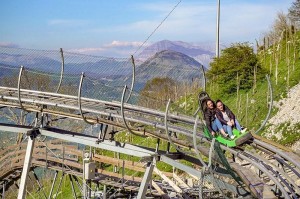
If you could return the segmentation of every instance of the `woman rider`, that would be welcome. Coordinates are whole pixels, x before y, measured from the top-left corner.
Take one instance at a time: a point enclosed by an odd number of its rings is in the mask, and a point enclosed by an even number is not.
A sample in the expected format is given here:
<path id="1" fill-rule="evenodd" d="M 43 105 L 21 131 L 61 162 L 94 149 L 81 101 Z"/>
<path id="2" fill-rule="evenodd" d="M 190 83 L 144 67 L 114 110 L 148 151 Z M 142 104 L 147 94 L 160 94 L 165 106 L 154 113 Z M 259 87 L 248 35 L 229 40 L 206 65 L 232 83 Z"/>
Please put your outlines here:
<path id="1" fill-rule="evenodd" d="M 245 129 L 242 130 L 241 126 L 237 120 L 236 120 L 235 116 L 231 110 L 226 106 L 223 104 L 221 100 L 217 100 L 216 102 L 217 108 L 216 112 L 216 116 L 221 123 L 223 127 L 230 136 L 231 139 L 234 139 L 235 137 L 236 136 L 232 134 L 232 130 L 234 126 L 238 131 L 239 131 L 243 133 L 247 130 Z"/>
<path id="2" fill-rule="evenodd" d="M 204 114 L 204 116 L 207 127 L 213 136 L 215 136 L 215 133 L 218 129 L 224 137 L 226 137 L 228 136 L 225 132 L 223 128 L 221 123 L 217 117 L 216 119 L 216 106 L 214 102 L 210 99 L 209 98 L 206 102 L 206 106 Z"/>

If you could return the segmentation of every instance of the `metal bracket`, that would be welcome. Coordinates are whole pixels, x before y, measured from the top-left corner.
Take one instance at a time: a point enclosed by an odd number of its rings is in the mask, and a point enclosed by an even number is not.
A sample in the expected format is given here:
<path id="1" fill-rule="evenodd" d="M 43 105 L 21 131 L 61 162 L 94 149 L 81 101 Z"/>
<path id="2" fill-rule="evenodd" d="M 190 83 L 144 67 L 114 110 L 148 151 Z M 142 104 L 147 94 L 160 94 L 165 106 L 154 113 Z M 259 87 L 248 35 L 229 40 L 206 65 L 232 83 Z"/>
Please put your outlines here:
<path id="1" fill-rule="evenodd" d="M 64 59 L 63 50 L 64 49 L 60 48 L 61 58 L 62 59 L 61 72 L 59 83 L 57 88 L 56 93 L 58 93 L 60 89 L 62 83 L 64 71 Z"/>
<path id="2" fill-rule="evenodd" d="M 142 137 L 146 137 L 147 136 L 143 136 L 132 131 L 129 127 L 126 121 L 124 113 L 124 101 L 125 95 L 127 88 L 127 87 L 125 84 L 123 91 L 121 101 L 121 113 L 123 121 L 124 124 L 127 129 L 131 134 Z"/>
<path id="3" fill-rule="evenodd" d="M 79 85 L 78 92 L 78 108 L 80 112 L 80 114 L 84 121 L 85 122 L 88 124 L 93 125 L 93 123 L 88 122 L 84 116 L 82 111 L 81 102 L 81 94 L 82 86 L 84 75 L 84 73 L 82 72 Z"/>
<path id="4" fill-rule="evenodd" d="M 22 104 L 21 97 L 20 89 L 21 83 L 22 71 L 23 73 L 24 66 L 21 65 L 21 66 L 18 78 L 18 99 L 21 109 L 25 110 L 25 109 Z"/>
<path id="5" fill-rule="evenodd" d="M 40 133 L 39 128 L 34 128 L 32 129 L 28 131 L 27 130 L 26 136 L 30 136 L 32 138 L 36 138 Z"/>
<path id="6" fill-rule="evenodd" d="M 206 77 L 204 67 L 201 63 L 202 75 L 203 79 L 203 83 L 201 84 L 203 84 L 203 88 L 202 88 L 205 93 L 206 89 Z M 201 105 L 198 104 L 198 108 L 197 109 L 193 115 L 195 117 L 197 115 L 201 108 Z"/>
<path id="7" fill-rule="evenodd" d="M 200 155 L 200 153 L 197 147 L 196 139 L 197 125 L 199 117 L 197 114 L 195 121 L 193 131 L 193 142 L 195 151 L 197 156 L 199 160 L 203 166 L 203 167 L 207 167 L 206 163 L 203 161 Z"/>
<path id="8" fill-rule="evenodd" d="M 127 104 L 131 96 L 135 82 L 135 61 L 133 55 L 131 55 L 131 59 L 133 68 L 133 72 L 131 86 L 127 99 L 126 102 Z"/>
<path id="9" fill-rule="evenodd" d="M 169 98 L 166 108 L 164 121 L 165 123 L 165 129 L 169 142 L 172 146 L 176 148 L 176 150 L 184 154 L 192 155 L 191 154 L 193 153 L 189 153 L 180 149 L 177 145 L 174 144 L 171 138 L 169 133 L 167 121 L 168 121 L 168 113 L 170 104 L 170 100 Z"/>
<path id="10" fill-rule="evenodd" d="M 273 91 L 272 86 L 269 75 L 266 75 L 266 78 L 268 82 L 268 87 L 270 95 L 269 109 L 265 119 L 262 123 L 260 127 L 256 130 L 254 134 L 259 134 L 257 133 L 261 131 L 261 130 L 266 124 L 268 120 L 269 119 L 273 104 Z"/>

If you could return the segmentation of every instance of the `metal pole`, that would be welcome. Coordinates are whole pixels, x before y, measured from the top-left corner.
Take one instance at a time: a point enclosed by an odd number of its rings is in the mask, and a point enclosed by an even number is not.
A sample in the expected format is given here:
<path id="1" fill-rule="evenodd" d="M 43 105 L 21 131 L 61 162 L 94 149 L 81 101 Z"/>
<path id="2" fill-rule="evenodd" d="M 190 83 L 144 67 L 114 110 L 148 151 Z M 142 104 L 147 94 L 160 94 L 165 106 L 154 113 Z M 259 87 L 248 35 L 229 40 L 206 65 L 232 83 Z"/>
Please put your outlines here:
<path id="1" fill-rule="evenodd" d="M 6 185 L 6 181 L 4 181 L 2 189 L 3 189 L 2 195 L 2 199 L 5 199 L 5 193 Z"/>
<path id="2" fill-rule="evenodd" d="M 148 188 L 148 183 L 150 182 L 152 175 L 154 167 L 154 162 L 148 162 L 148 164 L 143 178 L 141 183 L 137 197 L 139 199 L 144 199 L 145 197 L 146 192 Z"/>
<path id="3" fill-rule="evenodd" d="M 74 198 L 78 198 L 77 197 L 74 185 L 73 180 L 70 174 L 69 173 L 69 177 L 71 185 L 73 196 Z"/>
<path id="4" fill-rule="evenodd" d="M 83 174 L 82 178 L 83 176 L 82 181 L 82 185 L 83 197 L 81 198 L 86 199 L 86 194 L 87 196 L 86 191 L 87 193 L 86 187 L 85 172 L 85 159 L 83 159 Z M 84 158 L 84 155 L 83 156 Z"/>
<path id="5" fill-rule="evenodd" d="M 39 187 L 39 190 L 41 190 L 45 199 L 47 199 L 47 197 L 45 193 L 44 189 L 38 178 L 38 177 L 34 171 L 33 169 L 32 173 L 33 171 L 33 175 Z"/>
<path id="6" fill-rule="evenodd" d="M 220 26 L 220 0 L 217 0 L 217 24 L 216 39 L 216 57 L 219 58 L 219 42 L 220 44 L 219 40 Z"/>
<path id="7" fill-rule="evenodd" d="M 49 199 L 51 198 L 54 187 L 56 180 L 58 172 L 57 170 L 56 173 L 55 173 L 53 182 L 51 188 L 48 198 Z"/>
<path id="8" fill-rule="evenodd" d="M 61 187 L 62 181 L 64 177 L 64 173 L 63 172 L 58 186 L 56 191 L 55 198 L 53 199 L 57 199 L 56 198 L 58 194 L 58 192 Z"/>
<path id="9" fill-rule="evenodd" d="M 107 199 L 106 195 L 107 187 L 104 183 L 103 188 L 103 193 L 102 197 L 103 199 Z"/>
<path id="10" fill-rule="evenodd" d="M 24 199 L 26 194 L 26 183 L 28 178 L 28 174 L 30 169 L 32 154 L 35 141 L 35 137 L 33 136 L 29 136 L 28 138 L 28 142 L 25 156 L 23 169 L 22 172 L 20 184 L 18 195 L 18 199 Z"/>

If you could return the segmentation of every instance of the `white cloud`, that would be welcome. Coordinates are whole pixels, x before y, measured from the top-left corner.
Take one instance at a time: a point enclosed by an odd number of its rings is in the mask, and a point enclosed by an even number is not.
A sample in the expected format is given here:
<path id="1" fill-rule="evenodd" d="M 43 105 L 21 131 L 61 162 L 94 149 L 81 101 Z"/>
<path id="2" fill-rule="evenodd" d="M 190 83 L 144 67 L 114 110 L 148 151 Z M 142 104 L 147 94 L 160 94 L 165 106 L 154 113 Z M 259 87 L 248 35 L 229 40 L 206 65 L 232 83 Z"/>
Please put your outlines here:
<path id="1" fill-rule="evenodd" d="M 104 47 L 110 48 L 125 47 L 138 47 L 143 44 L 141 43 L 143 42 L 133 41 L 135 42 L 123 41 L 113 41 L 109 44 L 105 44 Z"/>
<path id="2" fill-rule="evenodd" d="M 282 11 L 286 12 L 292 1 L 293 0 L 279 1 L 272 1 L 268 0 L 262 1 L 245 1 L 233 0 L 227 1 L 223 0 L 221 3 L 221 21 L 220 38 L 222 43 L 241 42 L 249 41 L 252 42 L 260 36 L 264 32 L 268 31 L 276 17 L 277 12 Z M 216 27 L 216 1 L 205 2 L 201 1 L 196 2 L 187 2 L 183 1 L 172 13 L 160 27 L 156 31 L 151 37 L 147 43 L 167 39 L 177 41 L 196 42 L 215 41 Z M 152 12 L 150 17 L 120 25 L 114 25 L 111 23 L 108 27 L 104 27 L 86 30 L 90 32 L 103 35 L 113 42 L 104 44 L 98 48 L 88 48 L 82 49 L 76 52 L 107 54 L 114 52 L 118 55 L 126 56 L 129 55 L 142 45 L 142 44 L 159 25 L 175 5 L 163 2 L 152 3 L 135 5 L 141 11 L 150 11 Z M 73 24 L 77 21 L 60 20 L 52 21 L 52 25 L 68 23 Z M 133 37 L 136 41 L 130 41 Z"/>
<path id="3" fill-rule="evenodd" d="M 105 51 L 105 48 L 78 48 L 76 49 L 70 49 L 67 51 L 71 52 L 85 54 L 90 54 L 99 53 Z"/>
<path id="4" fill-rule="evenodd" d="M 134 51 L 144 43 L 137 41 L 117 41 L 115 40 L 110 43 L 102 45 L 102 46 L 95 48 L 84 48 L 70 49 L 67 51 L 71 52 L 83 54 L 96 55 L 107 56 L 112 57 L 110 56 L 117 57 L 129 57 L 133 52 Z M 147 44 L 144 44 L 144 46 L 147 46 Z"/>
<path id="5" fill-rule="evenodd" d="M 0 42 L 0 47 L 14 48 L 18 48 L 19 46 L 19 45 L 14 43 L 8 42 Z"/>

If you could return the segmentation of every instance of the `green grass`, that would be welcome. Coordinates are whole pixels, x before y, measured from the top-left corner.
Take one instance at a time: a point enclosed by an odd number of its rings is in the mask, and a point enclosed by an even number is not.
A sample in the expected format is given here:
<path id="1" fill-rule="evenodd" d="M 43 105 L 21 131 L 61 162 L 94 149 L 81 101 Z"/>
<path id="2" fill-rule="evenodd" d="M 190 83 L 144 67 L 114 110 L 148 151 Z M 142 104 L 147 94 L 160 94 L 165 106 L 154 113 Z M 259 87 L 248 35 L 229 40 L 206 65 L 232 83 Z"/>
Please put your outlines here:
<path id="1" fill-rule="evenodd" d="M 208 81 L 206 90 L 209 94 L 211 98 L 215 100 L 220 99 L 233 111 L 242 125 L 254 132 L 260 127 L 268 112 L 268 105 L 269 97 L 267 80 L 265 79 L 257 83 L 256 89 L 252 88 L 248 90 L 240 90 L 238 96 L 236 93 L 231 95 L 219 93 L 221 85 Z M 258 54 L 259 61 L 262 65 L 269 73 L 273 90 L 273 101 L 278 101 L 283 98 L 287 97 L 287 93 L 290 88 L 298 84 L 300 79 L 300 41 L 299 43 L 300 35 L 300 32 L 297 33 L 297 44 L 294 70 L 292 65 L 294 56 L 294 48 L 290 48 L 289 56 L 290 60 L 289 75 L 288 74 L 288 70 L 286 52 L 286 45 L 285 40 L 281 42 L 281 58 L 278 63 L 278 77 L 276 82 L 275 69 L 275 60 L 272 54 L 266 54 L 265 59 L 263 53 Z M 193 115 L 198 106 L 197 96 L 199 92 L 191 94 L 185 98 L 184 97 L 179 100 L 172 106 L 172 110 L 189 115 Z M 299 140 L 298 136 L 292 136 L 288 130 L 283 134 L 286 138 L 285 141 L 277 141 L 283 144 L 289 145 Z M 278 108 L 273 107 L 270 117 L 274 116 L 278 110 Z M 263 136 L 267 128 L 265 128 L 260 132 Z M 299 125 L 296 125 L 294 130 L 299 129 Z M 268 48 L 273 51 L 273 45 Z M 270 72 L 270 61 L 272 64 L 272 68 Z M 185 103 L 185 107 L 181 105 Z"/>

